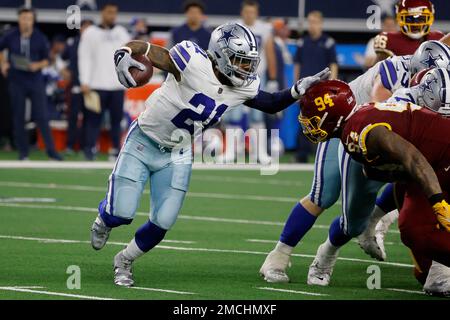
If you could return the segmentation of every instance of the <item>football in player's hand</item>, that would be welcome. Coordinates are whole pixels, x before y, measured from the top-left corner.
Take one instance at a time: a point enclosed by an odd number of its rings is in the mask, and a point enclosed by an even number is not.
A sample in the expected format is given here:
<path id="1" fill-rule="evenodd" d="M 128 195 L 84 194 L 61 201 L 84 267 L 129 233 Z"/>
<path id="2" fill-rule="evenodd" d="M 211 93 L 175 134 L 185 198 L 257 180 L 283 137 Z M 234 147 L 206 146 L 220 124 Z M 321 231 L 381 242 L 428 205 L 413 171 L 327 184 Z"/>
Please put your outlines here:
<path id="1" fill-rule="evenodd" d="M 138 87 L 142 86 L 147 84 L 151 78 L 153 74 L 153 66 L 151 62 L 146 56 L 142 55 L 132 55 L 132 58 L 145 65 L 146 69 L 142 71 L 135 67 L 131 67 L 129 70 L 133 78 L 136 82 Z"/>

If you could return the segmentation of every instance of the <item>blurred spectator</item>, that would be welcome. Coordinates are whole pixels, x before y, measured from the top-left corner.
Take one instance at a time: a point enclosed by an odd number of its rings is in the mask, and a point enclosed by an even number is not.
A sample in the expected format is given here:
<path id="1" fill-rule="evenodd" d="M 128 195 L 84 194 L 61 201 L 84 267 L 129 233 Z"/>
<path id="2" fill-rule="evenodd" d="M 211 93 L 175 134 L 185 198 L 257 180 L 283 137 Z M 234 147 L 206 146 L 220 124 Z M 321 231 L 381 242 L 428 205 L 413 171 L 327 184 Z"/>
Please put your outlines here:
<path id="1" fill-rule="evenodd" d="M 369 68 L 371 67 L 376 63 L 377 59 L 377 55 L 374 49 L 374 41 L 375 37 L 372 37 L 367 44 L 365 53 L 364 58 L 364 64 L 365 68 Z M 398 30 L 398 28 L 395 18 L 387 15 L 383 17 L 382 21 L 382 25 L 381 32 L 394 32 Z"/>
<path id="2" fill-rule="evenodd" d="M 278 19 L 273 21 L 275 50 L 277 77 L 276 75 L 276 80 L 280 89 L 287 88 L 287 83 L 285 73 L 285 68 L 286 64 L 292 64 L 293 58 L 288 48 L 287 43 L 290 36 L 291 32 L 288 25 L 288 21 L 284 19 Z"/>
<path id="3" fill-rule="evenodd" d="M 2 98 L 0 104 L 0 150 L 9 151 L 13 148 L 14 142 L 11 119 L 12 119 L 11 108 L 9 99 L 8 86 L 6 79 L 0 71 L 0 95 Z M 10 26 L 7 25 L 0 28 L 0 37 L 4 34 L 9 31 Z"/>
<path id="4" fill-rule="evenodd" d="M 278 91 L 277 74 L 275 52 L 273 36 L 273 29 L 270 23 L 264 22 L 259 19 L 259 3 L 254 0 L 244 0 L 241 5 L 241 19 L 237 21 L 249 28 L 255 36 L 258 44 L 258 49 L 261 60 L 258 68 L 258 72 L 261 82 L 260 87 L 270 92 Z M 264 114 L 260 111 L 241 105 L 228 113 L 225 117 L 228 128 L 232 129 L 241 128 L 246 129 L 249 127 L 256 130 L 265 129 Z M 257 142 L 252 135 L 250 140 L 250 156 L 262 163 L 269 163 L 270 161 L 266 151 L 267 141 L 259 138 Z M 233 155 L 227 154 L 225 158 L 229 159 Z M 233 148 L 225 148 L 229 151 Z"/>
<path id="5" fill-rule="evenodd" d="M 113 149 L 110 150 L 111 159 L 117 157 L 120 148 L 121 130 L 121 121 L 123 117 L 124 95 L 124 87 L 118 82 L 113 61 L 113 55 L 115 50 L 130 41 L 130 36 L 124 27 L 116 24 L 118 9 L 118 5 L 109 3 L 104 5 L 101 11 L 101 24 L 90 26 L 85 30 L 81 36 L 78 51 L 80 90 L 87 98 L 87 95 L 98 94 L 100 101 L 100 110 L 89 110 L 85 108 L 84 118 L 85 124 L 85 134 L 84 151 L 86 159 L 93 160 L 96 153 L 96 143 L 100 132 L 103 114 L 105 110 L 109 111 L 111 127 L 110 131 L 113 145 Z"/>
<path id="6" fill-rule="evenodd" d="M 297 50 L 294 59 L 294 78 L 298 79 L 313 75 L 325 68 L 330 66 L 331 72 L 331 79 L 337 78 L 338 70 L 335 42 L 333 38 L 323 33 L 323 16 L 321 12 L 317 11 L 312 11 L 307 15 L 308 27 L 308 34 L 299 40 Z M 313 152 L 313 145 L 306 139 L 302 133 L 298 134 L 298 144 L 296 157 L 298 162 L 308 162 L 308 156 Z"/>
<path id="7" fill-rule="evenodd" d="M 81 34 L 94 23 L 90 20 L 85 20 L 81 22 L 79 34 L 73 38 L 68 39 L 66 47 L 62 55 L 62 59 L 68 62 L 67 68 L 68 76 L 70 83 L 69 89 L 70 91 L 70 99 L 68 115 L 68 122 L 67 141 L 66 154 L 72 154 L 76 143 L 78 142 L 82 145 L 82 140 L 83 134 L 80 130 L 78 124 L 79 114 L 84 110 L 84 104 L 83 95 L 81 95 L 78 66 L 78 50 Z"/>
<path id="8" fill-rule="evenodd" d="M 49 57 L 49 65 L 45 68 L 42 71 L 46 84 L 47 105 L 49 113 L 49 119 L 55 120 L 56 119 L 60 119 L 64 109 L 64 89 L 60 85 L 65 68 L 65 63 L 61 56 L 65 48 L 66 42 L 65 36 L 58 34 L 52 40 Z"/>
<path id="9" fill-rule="evenodd" d="M 133 18 L 130 24 L 132 28 L 131 35 L 132 39 L 136 40 L 147 41 L 149 40 L 149 33 L 147 25 L 146 20 L 142 18 Z"/>
<path id="10" fill-rule="evenodd" d="M 14 137 L 19 153 L 19 160 L 28 160 L 29 150 L 28 136 L 25 127 L 25 120 L 26 98 L 31 99 L 32 109 L 32 116 L 34 120 L 39 128 L 45 142 L 47 154 L 51 159 L 62 160 L 61 156 L 55 151 L 53 139 L 50 130 L 48 120 L 48 114 L 45 91 L 45 84 L 41 70 L 49 65 L 49 45 L 46 36 L 34 27 L 35 17 L 34 9 L 23 7 L 18 10 L 18 26 L 0 38 L 0 51 L 8 49 L 8 60 L 6 60 L 3 54 L 0 54 L 0 59 L 1 69 L 4 76 L 8 76 L 10 98 L 13 114 Z"/>
<path id="11" fill-rule="evenodd" d="M 186 17 L 186 22 L 182 25 L 171 30 L 171 38 L 167 46 L 170 47 L 184 40 L 189 40 L 198 44 L 202 49 L 207 50 L 208 48 L 211 32 L 204 25 L 205 16 L 204 15 L 205 7 L 202 1 L 198 0 L 189 0 L 184 2 L 183 9 L 184 13 Z"/>
<path id="12" fill-rule="evenodd" d="M 286 78 L 285 71 L 286 64 L 292 64 L 292 56 L 287 46 L 287 41 L 291 33 L 291 31 L 288 26 L 288 21 L 284 19 L 277 19 L 272 22 L 274 33 L 274 44 L 277 75 L 276 78 L 279 90 L 287 87 L 287 82 Z M 271 133 L 270 129 L 279 129 L 279 124 L 282 113 L 280 113 L 273 115 L 265 113 L 264 116 L 266 128 L 268 129 L 268 137 L 270 142 Z M 272 145 L 268 142 L 268 149 L 269 151 Z"/>
<path id="13" fill-rule="evenodd" d="M 261 59 L 258 70 L 261 80 L 261 86 L 272 92 L 278 90 L 278 87 L 276 82 L 277 74 L 275 56 L 275 52 L 273 34 L 273 28 L 270 23 L 264 22 L 259 19 L 259 3 L 254 0 L 244 0 L 241 5 L 241 20 L 237 21 L 250 29 L 254 34 L 258 42 L 258 48 Z"/>

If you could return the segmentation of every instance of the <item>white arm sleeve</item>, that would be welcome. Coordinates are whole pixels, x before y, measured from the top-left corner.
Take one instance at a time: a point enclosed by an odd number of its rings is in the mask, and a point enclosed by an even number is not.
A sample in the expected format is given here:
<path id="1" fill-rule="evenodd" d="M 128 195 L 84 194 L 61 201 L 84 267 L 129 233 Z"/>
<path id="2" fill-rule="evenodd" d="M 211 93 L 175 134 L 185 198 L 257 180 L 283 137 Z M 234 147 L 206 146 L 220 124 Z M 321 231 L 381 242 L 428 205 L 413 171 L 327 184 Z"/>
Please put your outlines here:
<path id="1" fill-rule="evenodd" d="M 79 76 L 79 80 L 81 85 L 89 85 L 91 76 L 90 71 L 91 73 L 92 67 L 92 61 L 91 56 L 95 47 L 91 45 L 96 41 L 92 41 L 92 36 L 94 35 L 91 28 L 88 28 L 81 36 L 79 45 L 78 50 L 78 60 Z"/>

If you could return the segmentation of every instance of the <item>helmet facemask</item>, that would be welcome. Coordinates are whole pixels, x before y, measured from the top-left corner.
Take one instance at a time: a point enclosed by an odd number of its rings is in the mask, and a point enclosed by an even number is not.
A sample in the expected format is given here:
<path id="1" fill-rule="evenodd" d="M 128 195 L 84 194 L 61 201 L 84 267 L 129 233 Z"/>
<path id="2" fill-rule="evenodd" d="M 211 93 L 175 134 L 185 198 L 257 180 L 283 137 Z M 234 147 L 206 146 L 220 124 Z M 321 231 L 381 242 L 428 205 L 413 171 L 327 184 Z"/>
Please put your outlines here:
<path id="1" fill-rule="evenodd" d="M 300 113 L 298 119 L 302 127 L 303 133 L 308 140 L 316 144 L 326 140 L 328 133 L 324 130 L 320 128 L 327 114 L 322 117 L 322 119 L 318 116 L 314 116 L 310 118 L 305 117 Z"/>
<path id="2" fill-rule="evenodd" d="M 402 10 L 397 16 L 397 21 L 400 27 L 402 33 L 413 39 L 420 39 L 426 35 L 430 32 L 430 28 L 434 21 L 434 14 L 427 8 L 421 10 L 415 11 L 410 11 Z"/>
<path id="3" fill-rule="evenodd" d="M 257 69 L 260 63 L 260 59 L 257 51 L 251 51 L 248 55 L 238 52 L 234 51 L 229 48 L 223 49 L 224 54 L 228 61 L 225 67 L 224 74 L 235 86 L 240 87 L 244 87 L 249 85 L 256 79 L 257 75 Z"/>

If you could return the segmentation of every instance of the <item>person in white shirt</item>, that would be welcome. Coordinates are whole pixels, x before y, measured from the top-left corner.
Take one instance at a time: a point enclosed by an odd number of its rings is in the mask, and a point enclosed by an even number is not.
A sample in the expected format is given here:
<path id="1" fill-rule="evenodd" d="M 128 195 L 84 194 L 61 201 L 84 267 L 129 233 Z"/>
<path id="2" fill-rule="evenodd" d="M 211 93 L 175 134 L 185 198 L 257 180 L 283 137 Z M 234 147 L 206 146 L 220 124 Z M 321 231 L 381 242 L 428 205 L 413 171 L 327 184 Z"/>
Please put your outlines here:
<path id="1" fill-rule="evenodd" d="M 274 92 L 278 90 L 275 48 L 272 24 L 259 20 L 259 3 L 254 0 L 244 0 L 241 5 L 241 18 L 236 22 L 243 25 L 252 31 L 257 40 L 261 59 L 258 70 L 262 88 L 269 92 Z M 227 115 L 225 119 L 228 129 L 237 129 L 243 127 L 244 130 L 249 127 L 256 130 L 265 129 L 263 113 L 258 110 L 251 109 L 243 105 L 233 110 Z M 250 151 L 252 159 L 256 159 L 261 163 L 269 163 L 270 159 L 266 151 L 267 139 L 259 139 L 256 141 L 255 137 L 250 137 Z M 232 154 L 226 152 L 225 157 L 227 161 L 240 155 Z M 234 150 L 229 145 L 225 150 Z M 243 140 L 237 143 L 244 143 Z M 246 119 L 244 114 L 248 114 Z M 242 148 L 237 149 L 242 150 Z"/>
<path id="2" fill-rule="evenodd" d="M 80 89 L 83 94 L 87 94 L 94 90 L 99 94 L 101 107 L 101 111 L 97 112 L 89 110 L 85 110 L 85 138 L 84 149 L 85 157 L 89 160 L 93 160 L 96 153 L 96 143 L 100 132 L 102 117 L 105 110 L 109 111 L 111 126 L 110 132 L 113 146 L 113 148 L 110 152 L 111 157 L 116 157 L 120 148 L 121 129 L 120 124 L 123 116 L 124 89 L 117 79 L 114 64 L 111 62 L 115 49 L 126 43 L 131 39 L 125 27 L 115 24 L 118 11 L 118 5 L 108 3 L 103 6 L 101 13 L 101 21 L 100 25 L 94 25 L 87 28 L 81 37 L 78 50 L 78 54 Z"/>

